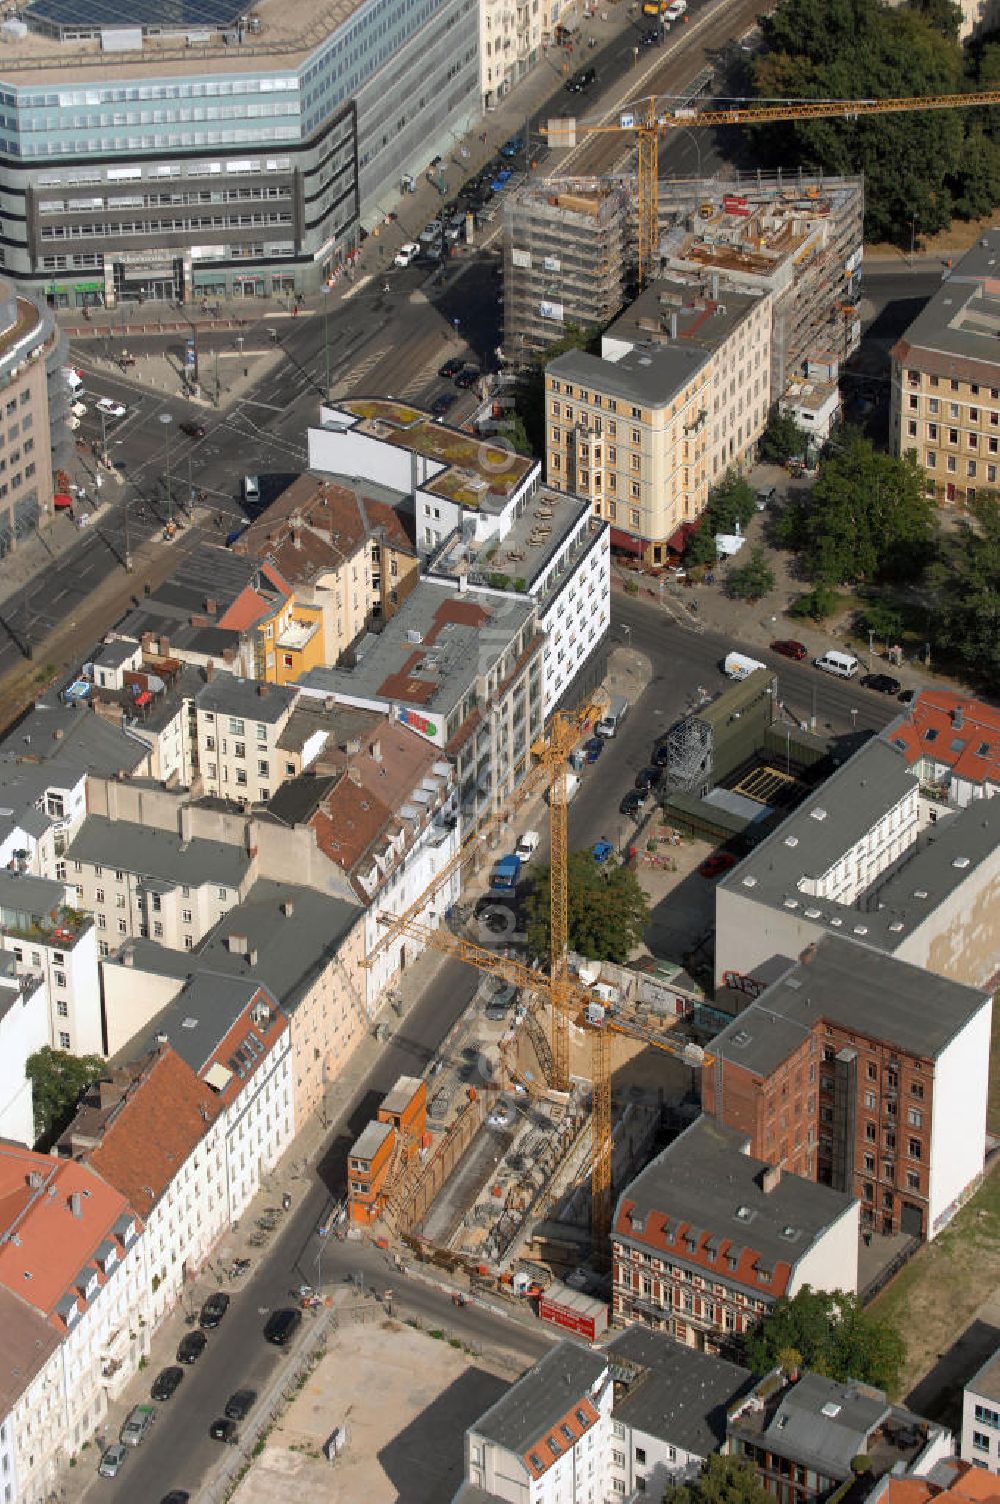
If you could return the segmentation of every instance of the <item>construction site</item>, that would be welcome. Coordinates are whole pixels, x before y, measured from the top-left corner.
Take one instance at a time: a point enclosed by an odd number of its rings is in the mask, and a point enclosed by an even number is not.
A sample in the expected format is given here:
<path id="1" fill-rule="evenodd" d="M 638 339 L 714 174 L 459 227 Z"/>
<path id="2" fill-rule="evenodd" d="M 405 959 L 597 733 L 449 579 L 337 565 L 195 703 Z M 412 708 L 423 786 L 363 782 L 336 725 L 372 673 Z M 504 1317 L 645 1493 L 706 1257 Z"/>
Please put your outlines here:
<path id="1" fill-rule="evenodd" d="M 535 746 L 536 765 L 518 791 L 518 801 L 545 790 L 550 805 L 552 950 L 548 975 L 517 960 L 509 947 L 492 949 L 463 937 L 462 926 L 429 928 L 420 917 L 432 894 L 422 893 L 407 916 L 385 919 L 387 936 L 400 928 L 481 971 L 478 993 L 421 1078 L 401 1077 L 349 1150 L 347 1218 L 350 1235 L 372 1237 L 461 1276 L 469 1288 L 488 1288 L 517 1300 L 547 1298 L 561 1325 L 578 1319 L 564 1310 L 606 1293 L 612 1186 L 626 1183 L 671 1133 L 697 1115 L 704 1040 L 712 1035 L 687 1007 L 677 1007 L 677 991 L 641 973 L 572 955 L 567 946 L 566 758 L 599 713 L 594 705 L 555 718 L 548 741 Z M 455 865 L 472 862 L 482 831 L 455 855 Z M 447 868 L 435 880 L 434 891 L 448 878 Z"/>

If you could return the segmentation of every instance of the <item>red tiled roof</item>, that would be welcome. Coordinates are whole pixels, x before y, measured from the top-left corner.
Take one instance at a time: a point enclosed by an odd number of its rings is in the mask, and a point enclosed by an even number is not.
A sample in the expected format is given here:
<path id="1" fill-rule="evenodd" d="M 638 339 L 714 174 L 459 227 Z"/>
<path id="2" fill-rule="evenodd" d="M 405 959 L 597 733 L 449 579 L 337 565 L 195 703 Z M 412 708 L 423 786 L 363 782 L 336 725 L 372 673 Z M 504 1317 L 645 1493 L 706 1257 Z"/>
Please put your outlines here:
<path id="1" fill-rule="evenodd" d="M 555 1424 L 537 1438 L 523 1455 L 523 1462 L 534 1480 L 540 1477 L 599 1420 L 599 1413 L 589 1398 L 583 1396 Z M 583 1425 L 577 1416 L 582 1412 L 588 1424 Z M 550 1446 L 550 1440 L 554 1441 L 555 1446 Z M 564 1433 L 568 1430 L 572 1439 Z"/>
<path id="2" fill-rule="evenodd" d="M 489 610 L 469 600 L 451 598 L 444 601 L 435 611 L 433 625 L 425 635 L 425 642 L 433 645 L 444 625 L 450 623 L 460 624 L 475 627 L 483 626 L 489 622 L 491 614 Z"/>
<path id="3" fill-rule="evenodd" d="M 951 691 L 934 689 L 921 691 L 907 716 L 894 723 L 883 733 L 884 737 L 899 748 L 910 765 L 923 757 L 951 768 L 955 776 L 975 784 L 991 783 L 1000 784 L 1000 711 L 982 702 Z"/>
<path id="4" fill-rule="evenodd" d="M 631 1213 L 638 1203 L 622 1197 L 612 1236 L 616 1235 L 650 1248 L 668 1260 L 675 1260 L 689 1266 L 694 1266 L 725 1282 L 738 1284 L 749 1290 L 762 1291 L 776 1298 L 785 1293 L 793 1266 L 785 1260 L 767 1260 L 766 1268 L 773 1262 L 770 1281 L 764 1282 L 759 1278 L 756 1269 L 760 1254 L 744 1242 L 721 1235 L 714 1257 L 703 1245 L 711 1233 L 685 1221 L 675 1225 L 673 1240 L 667 1238 L 664 1229 L 671 1221 L 669 1214 L 653 1209 L 645 1213 L 644 1230 L 640 1235 L 631 1224 Z M 725 1260 L 730 1249 L 738 1250 L 737 1269 L 731 1270 Z M 693 1253 L 685 1245 L 684 1240 L 689 1230 L 693 1230 L 698 1241 Z"/>
<path id="5" fill-rule="evenodd" d="M 99 1146 L 85 1156 L 86 1162 L 129 1200 L 130 1204 L 146 1217 L 223 1108 L 218 1097 L 171 1047 L 165 1046 L 131 1089 L 123 1105 L 104 1132 Z"/>
<path id="6" fill-rule="evenodd" d="M 243 589 L 217 623 L 218 627 L 226 630 L 243 631 L 274 612 L 277 603 L 269 601 L 249 586 Z"/>
<path id="7" fill-rule="evenodd" d="M 319 846 L 342 870 L 351 874 L 362 857 L 382 834 L 395 826 L 395 817 L 391 809 L 368 789 L 355 783 L 345 772 L 333 790 L 309 821 L 316 833 Z"/>
<path id="8" fill-rule="evenodd" d="M 87 1302 L 76 1288 L 76 1276 L 90 1269 L 97 1250 L 106 1241 L 116 1242 L 114 1228 L 122 1217 L 135 1218 L 124 1196 L 91 1168 L 74 1160 L 62 1160 L 9 1144 L 0 1144 L 0 1283 L 43 1314 L 60 1333 L 67 1327 L 55 1308 L 62 1297 L 70 1293 L 81 1310 Z M 95 1270 L 99 1285 L 104 1283 L 104 1275 Z"/>

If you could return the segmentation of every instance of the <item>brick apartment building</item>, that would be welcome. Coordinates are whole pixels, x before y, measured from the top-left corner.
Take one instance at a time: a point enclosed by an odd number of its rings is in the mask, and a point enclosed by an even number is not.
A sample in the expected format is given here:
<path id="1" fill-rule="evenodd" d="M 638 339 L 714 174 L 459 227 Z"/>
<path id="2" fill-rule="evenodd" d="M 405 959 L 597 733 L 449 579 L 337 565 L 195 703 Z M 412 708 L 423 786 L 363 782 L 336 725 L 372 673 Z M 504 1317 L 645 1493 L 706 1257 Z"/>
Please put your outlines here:
<path id="1" fill-rule="evenodd" d="M 703 1073 L 703 1110 L 749 1137 L 751 1155 L 859 1198 L 863 1226 L 886 1234 L 903 1233 L 929 1240 L 944 1226 L 983 1170 L 991 1007 L 990 995 L 832 935 L 805 950 L 799 962 L 743 1011 L 712 1045 L 716 1065 Z"/>
<path id="2" fill-rule="evenodd" d="M 427 1124 L 427 1104 L 426 1083 L 419 1078 L 401 1076 L 379 1106 L 376 1119 L 368 1123 L 350 1150 L 348 1161 L 348 1209 L 352 1225 L 365 1226 L 377 1221 L 400 1173 L 415 1160 L 422 1146 Z"/>

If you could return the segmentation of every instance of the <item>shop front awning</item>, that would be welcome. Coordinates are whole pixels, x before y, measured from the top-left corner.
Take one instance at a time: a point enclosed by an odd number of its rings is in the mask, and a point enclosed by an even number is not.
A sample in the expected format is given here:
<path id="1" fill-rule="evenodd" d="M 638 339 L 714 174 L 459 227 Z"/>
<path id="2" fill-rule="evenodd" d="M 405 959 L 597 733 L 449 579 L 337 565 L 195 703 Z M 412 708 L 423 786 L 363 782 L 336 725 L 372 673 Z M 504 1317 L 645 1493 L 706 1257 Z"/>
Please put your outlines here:
<path id="1" fill-rule="evenodd" d="M 611 528 L 610 533 L 611 548 L 640 557 L 644 551 L 644 545 L 643 540 L 616 528 Z"/>

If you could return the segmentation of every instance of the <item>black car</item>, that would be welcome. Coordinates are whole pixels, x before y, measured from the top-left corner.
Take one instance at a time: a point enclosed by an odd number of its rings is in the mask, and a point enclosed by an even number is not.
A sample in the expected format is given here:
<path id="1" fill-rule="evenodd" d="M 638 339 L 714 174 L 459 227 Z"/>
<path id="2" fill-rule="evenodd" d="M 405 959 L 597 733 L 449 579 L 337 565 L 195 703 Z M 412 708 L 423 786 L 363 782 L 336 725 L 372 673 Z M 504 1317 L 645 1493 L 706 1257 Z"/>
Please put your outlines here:
<path id="1" fill-rule="evenodd" d="M 619 806 L 621 814 L 637 819 L 641 813 L 643 805 L 643 795 L 637 791 L 633 790 L 626 793 Z"/>
<path id="2" fill-rule="evenodd" d="M 471 389 L 480 378 L 481 373 L 478 368 L 466 367 L 458 372 L 454 379 L 456 386 L 462 389 Z"/>
<path id="3" fill-rule="evenodd" d="M 189 1504 L 190 1496 L 189 1492 L 182 1490 L 172 1490 L 160 1500 L 160 1504 Z"/>
<path id="4" fill-rule="evenodd" d="M 210 1295 L 205 1302 L 200 1313 L 200 1325 L 208 1331 L 217 1328 L 226 1314 L 230 1304 L 230 1297 L 226 1292 L 218 1291 Z"/>
<path id="5" fill-rule="evenodd" d="M 186 1334 L 182 1339 L 178 1347 L 176 1356 L 178 1362 L 187 1365 L 195 1363 L 205 1350 L 208 1340 L 203 1330 L 195 1330 Z"/>
<path id="6" fill-rule="evenodd" d="M 201 424 L 193 420 L 184 420 L 178 425 L 180 432 L 193 439 L 200 440 L 206 436 L 206 428 Z"/>
<path id="7" fill-rule="evenodd" d="M 899 681 L 888 675 L 879 673 L 864 675 L 860 681 L 862 686 L 882 694 L 895 696 L 900 693 L 901 685 Z"/>
<path id="8" fill-rule="evenodd" d="M 170 1366 L 163 1370 L 154 1380 L 151 1390 L 151 1396 L 154 1400 L 165 1401 L 172 1397 L 183 1380 L 183 1370 L 175 1366 Z"/>
<path id="9" fill-rule="evenodd" d="M 231 1395 L 225 1406 L 225 1417 L 235 1421 L 240 1421 L 246 1418 L 257 1399 L 257 1392 L 252 1389 L 239 1389 Z"/>
<path id="10" fill-rule="evenodd" d="M 653 751 L 652 764 L 658 768 L 663 769 L 667 767 L 669 760 L 669 745 L 665 742 L 656 746 Z"/>
<path id="11" fill-rule="evenodd" d="M 302 1322 L 302 1311 L 292 1308 L 281 1308 L 270 1316 L 264 1328 L 265 1341 L 280 1346 L 288 1346 Z"/>
<path id="12" fill-rule="evenodd" d="M 463 359 L 456 357 L 451 357 L 438 369 L 438 376 L 445 379 L 449 379 L 455 377 L 463 368 L 465 363 Z"/>
<path id="13" fill-rule="evenodd" d="M 565 89 L 570 92 L 585 92 L 596 80 L 596 68 L 588 67 L 580 70 L 566 82 Z"/>
<path id="14" fill-rule="evenodd" d="M 639 40 L 640 46 L 646 47 L 660 44 L 661 37 L 659 32 L 655 30 L 646 30 L 640 36 Z"/>
<path id="15" fill-rule="evenodd" d="M 433 400 L 431 408 L 432 415 L 436 417 L 441 417 L 448 412 L 457 400 L 456 394 L 450 392 L 446 392 L 439 395 Z"/>
<path id="16" fill-rule="evenodd" d="M 658 786 L 662 778 L 663 769 L 657 765 L 642 769 L 635 777 L 635 789 L 645 793 Z"/>
<path id="17" fill-rule="evenodd" d="M 229 1418 L 222 1417 L 215 1420 L 210 1426 L 209 1433 L 212 1439 L 235 1445 L 238 1440 L 238 1429 L 235 1421 Z"/>

